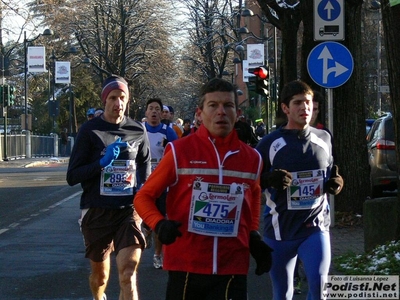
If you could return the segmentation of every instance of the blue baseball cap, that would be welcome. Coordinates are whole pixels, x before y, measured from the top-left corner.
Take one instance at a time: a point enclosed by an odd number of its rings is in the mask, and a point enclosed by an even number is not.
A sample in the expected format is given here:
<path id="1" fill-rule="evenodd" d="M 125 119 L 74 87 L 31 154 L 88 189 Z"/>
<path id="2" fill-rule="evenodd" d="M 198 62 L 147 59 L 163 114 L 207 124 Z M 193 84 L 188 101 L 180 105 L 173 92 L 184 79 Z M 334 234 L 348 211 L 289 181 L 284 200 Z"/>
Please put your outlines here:
<path id="1" fill-rule="evenodd" d="M 95 113 L 95 109 L 94 108 L 90 108 L 89 110 L 88 108 L 87 115 L 87 116 L 92 115 L 96 114 Z"/>

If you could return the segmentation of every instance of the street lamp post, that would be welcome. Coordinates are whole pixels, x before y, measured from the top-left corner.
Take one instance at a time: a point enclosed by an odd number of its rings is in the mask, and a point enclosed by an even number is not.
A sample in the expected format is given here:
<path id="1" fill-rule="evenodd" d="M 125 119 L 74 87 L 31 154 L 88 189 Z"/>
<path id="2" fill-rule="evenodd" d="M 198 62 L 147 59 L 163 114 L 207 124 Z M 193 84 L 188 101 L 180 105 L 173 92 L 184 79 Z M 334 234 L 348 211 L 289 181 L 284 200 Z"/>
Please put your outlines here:
<path id="1" fill-rule="evenodd" d="M 43 33 L 39 35 L 32 39 L 28 40 L 26 36 L 26 31 L 24 31 L 24 119 L 25 117 L 24 124 L 26 136 L 25 147 L 26 145 L 25 157 L 30 159 L 31 155 L 31 141 L 29 124 L 28 119 L 28 84 L 27 77 L 28 73 L 27 44 L 32 42 L 39 38 L 41 36 L 48 36 L 53 35 L 53 31 L 49 29 L 45 29 Z"/>

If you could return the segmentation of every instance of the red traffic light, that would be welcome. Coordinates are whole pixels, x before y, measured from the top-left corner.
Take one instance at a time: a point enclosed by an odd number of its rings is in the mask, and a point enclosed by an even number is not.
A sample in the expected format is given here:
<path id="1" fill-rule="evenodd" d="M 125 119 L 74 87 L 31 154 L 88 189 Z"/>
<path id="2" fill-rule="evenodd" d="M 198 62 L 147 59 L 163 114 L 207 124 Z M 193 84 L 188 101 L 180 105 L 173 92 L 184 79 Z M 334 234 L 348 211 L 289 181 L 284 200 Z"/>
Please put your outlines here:
<path id="1" fill-rule="evenodd" d="M 252 69 L 252 73 L 258 77 L 258 78 L 263 79 L 267 79 L 269 76 L 269 72 L 267 68 L 265 67 L 258 67 L 253 70 Z"/>

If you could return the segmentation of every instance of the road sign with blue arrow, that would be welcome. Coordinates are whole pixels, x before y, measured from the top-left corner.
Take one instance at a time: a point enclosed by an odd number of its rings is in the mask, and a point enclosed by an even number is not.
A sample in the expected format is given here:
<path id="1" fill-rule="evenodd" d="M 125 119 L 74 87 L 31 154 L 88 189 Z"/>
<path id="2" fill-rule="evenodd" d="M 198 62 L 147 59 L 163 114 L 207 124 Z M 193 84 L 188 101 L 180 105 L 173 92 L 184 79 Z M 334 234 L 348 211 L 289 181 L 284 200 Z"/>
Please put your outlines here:
<path id="1" fill-rule="evenodd" d="M 344 27 L 344 0 L 314 0 L 314 40 L 319 41 L 336 41 L 345 39 Z"/>
<path id="2" fill-rule="evenodd" d="M 344 84 L 350 77 L 353 71 L 354 65 L 353 58 L 349 50 L 341 44 L 337 42 L 324 42 L 319 44 L 311 50 L 307 60 L 307 67 L 309 75 L 316 84 L 326 88 L 335 88 Z"/>

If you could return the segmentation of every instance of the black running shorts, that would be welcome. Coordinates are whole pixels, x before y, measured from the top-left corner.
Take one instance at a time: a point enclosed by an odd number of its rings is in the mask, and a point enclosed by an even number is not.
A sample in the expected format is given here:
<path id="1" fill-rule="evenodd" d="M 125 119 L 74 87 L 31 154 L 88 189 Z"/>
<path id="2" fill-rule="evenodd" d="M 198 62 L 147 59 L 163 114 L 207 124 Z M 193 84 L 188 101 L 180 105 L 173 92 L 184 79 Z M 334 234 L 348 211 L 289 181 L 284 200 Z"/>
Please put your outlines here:
<path id="1" fill-rule="evenodd" d="M 113 250 L 115 250 L 116 254 L 123 248 L 133 245 L 139 245 L 143 250 L 145 243 L 145 239 L 140 229 L 141 219 L 132 207 L 120 209 L 90 208 L 84 216 L 82 220 L 81 228 L 85 242 L 86 252 L 85 257 L 90 259 L 95 262 L 102 262 L 108 257 Z"/>
<path id="2" fill-rule="evenodd" d="M 168 300 L 181 300 L 185 299 L 196 300 L 221 300 L 225 299 L 238 300 L 247 300 L 247 275 L 225 275 L 199 274 L 176 271 L 169 271 L 166 298 Z"/>

